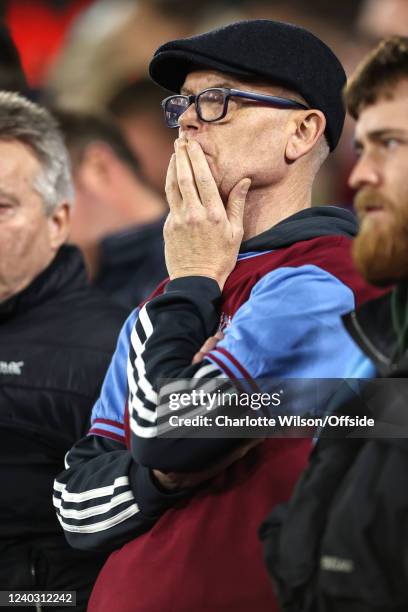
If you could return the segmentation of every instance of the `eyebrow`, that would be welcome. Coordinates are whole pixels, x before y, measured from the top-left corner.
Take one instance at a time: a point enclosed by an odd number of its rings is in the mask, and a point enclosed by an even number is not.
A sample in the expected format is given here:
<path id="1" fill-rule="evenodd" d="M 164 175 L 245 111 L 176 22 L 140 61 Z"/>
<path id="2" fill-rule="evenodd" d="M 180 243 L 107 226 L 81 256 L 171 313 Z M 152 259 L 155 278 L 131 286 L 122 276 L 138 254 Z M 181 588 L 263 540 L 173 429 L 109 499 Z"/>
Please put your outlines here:
<path id="1" fill-rule="evenodd" d="M 203 91 L 207 89 L 218 88 L 222 88 L 237 89 L 237 88 L 233 83 L 226 81 L 222 81 L 207 87 L 205 87 Z M 180 94 L 185 95 L 194 95 L 192 91 L 188 88 L 182 87 L 180 90 Z"/>
<path id="2" fill-rule="evenodd" d="M 381 141 L 385 137 L 390 137 L 395 136 L 400 138 L 404 138 L 408 139 L 408 131 L 404 129 L 398 128 L 393 128 L 383 128 L 378 130 L 374 130 L 369 132 L 365 135 L 365 139 L 367 139 L 372 142 L 377 142 Z M 357 149 L 361 148 L 363 146 L 362 141 L 356 137 L 353 141 L 354 148 Z"/>

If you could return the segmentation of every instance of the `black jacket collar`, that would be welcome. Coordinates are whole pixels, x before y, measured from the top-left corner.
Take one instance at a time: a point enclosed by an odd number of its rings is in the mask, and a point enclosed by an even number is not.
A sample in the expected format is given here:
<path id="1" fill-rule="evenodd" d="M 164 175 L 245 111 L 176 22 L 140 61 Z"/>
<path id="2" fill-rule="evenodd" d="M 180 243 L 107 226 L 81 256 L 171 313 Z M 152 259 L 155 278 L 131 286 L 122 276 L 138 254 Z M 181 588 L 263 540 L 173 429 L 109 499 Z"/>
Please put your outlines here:
<path id="1" fill-rule="evenodd" d="M 337 235 L 343 235 L 352 238 L 357 234 L 357 223 L 354 215 L 348 210 L 333 206 L 320 206 L 306 209 L 292 215 L 261 234 L 242 243 L 240 252 L 245 253 L 257 251 L 262 251 L 286 247 L 300 241 L 307 240 L 322 236 Z"/>
<path id="2" fill-rule="evenodd" d="M 72 291 L 82 289 L 88 285 L 86 272 L 81 253 L 76 247 L 65 245 L 59 249 L 57 254 L 48 267 L 44 270 L 23 290 L 0 304 L 0 321 L 3 321 L 11 317 L 31 309 L 64 291 L 68 288 Z"/>
<path id="3" fill-rule="evenodd" d="M 346 315 L 343 319 L 346 328 L 354 340 L 368 357 L 372 360 L 381 376 L 407 376 L 408 368 L 408 354 L 395 363 L 393 357 L 395 350 L 397 338 L 393 326 L 391 316 L 391 291 L 375 300 L 371 300 L 363 305 L 356 311 Z"/>

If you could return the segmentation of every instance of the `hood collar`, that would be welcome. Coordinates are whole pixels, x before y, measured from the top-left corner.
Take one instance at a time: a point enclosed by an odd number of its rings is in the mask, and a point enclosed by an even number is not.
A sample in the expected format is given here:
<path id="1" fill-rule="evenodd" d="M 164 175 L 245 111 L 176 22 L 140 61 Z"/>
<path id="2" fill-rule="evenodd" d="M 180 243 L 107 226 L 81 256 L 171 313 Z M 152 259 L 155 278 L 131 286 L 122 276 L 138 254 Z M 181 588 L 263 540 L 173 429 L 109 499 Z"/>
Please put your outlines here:
<path id="1" fill-rule="evenodd" d="M 242 243 L 240 253 L 271 250 L 290 246 L 297 242 L 323 236 L 336 235 L 343 235 L 352 238 L 357 234 L 358 228 L 355 216 L 348 210 L 333 206 L 318 206 L 303 210 L 290 216 L 268 230 Z"/>

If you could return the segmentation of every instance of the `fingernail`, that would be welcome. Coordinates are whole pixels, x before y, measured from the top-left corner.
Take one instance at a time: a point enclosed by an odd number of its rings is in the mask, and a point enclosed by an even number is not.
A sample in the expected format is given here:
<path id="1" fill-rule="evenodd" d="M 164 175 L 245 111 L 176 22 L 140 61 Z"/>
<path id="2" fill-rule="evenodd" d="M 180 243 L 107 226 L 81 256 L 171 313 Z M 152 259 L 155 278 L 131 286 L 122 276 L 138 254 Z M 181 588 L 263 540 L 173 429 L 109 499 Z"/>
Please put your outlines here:
<path id="1" fill-rule="evenodd" d="M 251 179 L 245 179 L 241 186 L 241 191 L 242 193 L 246 193 L 249 189 L 251 185 Z"/>

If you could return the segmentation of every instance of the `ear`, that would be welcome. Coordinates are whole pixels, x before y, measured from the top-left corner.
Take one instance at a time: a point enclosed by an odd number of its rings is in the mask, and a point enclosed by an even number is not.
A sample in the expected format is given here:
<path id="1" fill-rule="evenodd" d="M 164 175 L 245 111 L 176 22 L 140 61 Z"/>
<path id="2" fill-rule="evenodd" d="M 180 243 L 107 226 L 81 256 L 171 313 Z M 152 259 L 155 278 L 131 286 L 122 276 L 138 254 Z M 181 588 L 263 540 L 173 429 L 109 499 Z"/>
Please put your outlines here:
<path id="1" fill-rule="evenodd" d="M 56 252 L 60 247 L 63 244 L 67 241 L 69 233 L 70 219 L 70 205 L 66 202 L 59 205 L 47 218 L 49 233 L 49 240 L 50 246 L 53 252 Z"/>
<path id="2" fill-rule="evenodd" d="M 321 136 L 324 132 L 326 125 L 326 120 L 324 114 L 320 111 L 316 109 L 302 111 L 296 111 L 292 117 L 288 124 L 289 133 L 285 152 L 288 162 L 294 162 L 311 151 Z"/>

